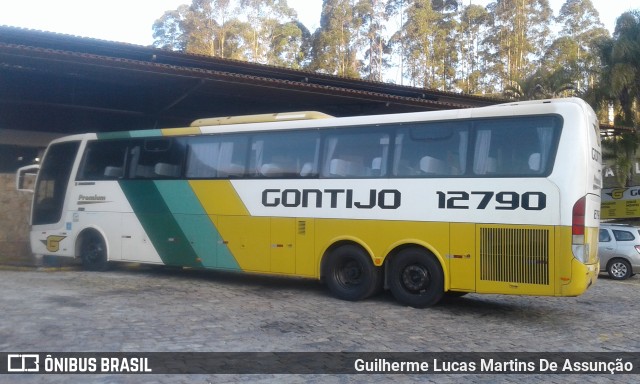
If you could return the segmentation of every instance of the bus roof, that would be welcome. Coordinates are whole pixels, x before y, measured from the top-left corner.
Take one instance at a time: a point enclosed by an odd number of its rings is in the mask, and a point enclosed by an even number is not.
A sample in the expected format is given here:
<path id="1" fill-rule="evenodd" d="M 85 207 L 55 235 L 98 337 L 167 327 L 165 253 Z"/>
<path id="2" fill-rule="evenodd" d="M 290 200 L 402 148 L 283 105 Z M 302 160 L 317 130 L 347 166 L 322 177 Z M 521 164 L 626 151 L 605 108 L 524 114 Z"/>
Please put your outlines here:
<path id="1" fill-rule="evenodd" d="M 272 122 L 281 121 L 304 120 L 317 119 L 332 118 L 333 116 L 320 112 L 314 111 L 301 111 L 299 112 L 290 112 L 280 113 L 260 114 L 220 117 L 204 118 L 193 121 L 190 125 L 192 127 L 196 127 L 220 125 L 245 124 L 250 123 Z"/>
<path id="2" fill-rule="evenodd" d="M 526 101 L 514 102 L 476 108 L 456 109 L 452 110 L 412 112 L 399 114 L 341 117 L 335 117 L 318 111 L 307 111 L 246 115 L 206 118 L 195 120 L 187 127 L 148 129 L 129 131 L 104 132 L 80 134 L 60 138 L 52 142 L 88 139 L 108 139 L 165 136 L 177 136 L 207 134 L 245 132 L 264 129 L 274 122 L 279 122 L 278 129 L 289 129 L 308 128 L 313 129 L 331 127 L 335 128 L 344 126 L 359 125 L 363 126 L 384 124 L 385 122 L 394 123 L 406 123 L 419 120 L 426 120 L 477 118 L 496 116 L 509 116 L 512 112 L 507 107 L 522 106 L 527 110 L 526 114 L 555 110 L 561 105 L 574 104 L 589 109 L 588 104 L 577 98 L 558 98 L 560 99 Z M 304 121 L 314 120 L 313 124 L 305 124 Z"/>

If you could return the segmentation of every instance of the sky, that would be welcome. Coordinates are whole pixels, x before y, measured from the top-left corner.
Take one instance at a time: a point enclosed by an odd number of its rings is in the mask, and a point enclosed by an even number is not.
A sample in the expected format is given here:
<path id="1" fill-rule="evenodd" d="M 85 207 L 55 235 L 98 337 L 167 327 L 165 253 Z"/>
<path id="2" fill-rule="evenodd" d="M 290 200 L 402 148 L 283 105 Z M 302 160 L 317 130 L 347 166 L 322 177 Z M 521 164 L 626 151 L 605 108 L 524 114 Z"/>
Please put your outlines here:
<path id="1" fill-rule="evenodd" d="M 180 4 L 190 3 L 189 0 L 2 0 L 0 7 L 0 25 L 5 25 L 74 35 L 149 46 L 153 41 L 152 34 L 152 25 L 165 11 L 176 9 Z M 591 0 L 606 28 L 613 32 L 616 18 L 625 11 L 640 8 L 639 0 Z M 299 18 L 311 32 L 318 27 L 321 10 L 322 0 L 288 0 L 288 4 L 298 12 Z M 550 4 L 556 15 L 565 0 L 550 0 Z M 463 0 L 464 5 L 471 3 L 485 5 L 491 0 Z"/>

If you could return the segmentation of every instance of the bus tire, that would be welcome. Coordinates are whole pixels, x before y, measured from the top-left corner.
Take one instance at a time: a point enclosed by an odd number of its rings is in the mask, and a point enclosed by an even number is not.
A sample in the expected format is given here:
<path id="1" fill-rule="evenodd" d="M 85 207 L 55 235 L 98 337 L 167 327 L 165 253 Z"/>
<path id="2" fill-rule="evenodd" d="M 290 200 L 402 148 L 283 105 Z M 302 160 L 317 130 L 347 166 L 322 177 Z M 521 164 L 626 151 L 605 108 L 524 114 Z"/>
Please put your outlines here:
<path id="1" fill-rule="evenodd" d="M 408 248 L 400 251 L 390 262 L 388 281 L 389 288 L 396 299 L 403 304 L 418 308 L 428 307 L 437 304 L 442 298 L 444 294 L 444 275 L 440 264 L 433 254 L 423 249 L 417 248 Z"/>
<path id="2" fill-rule="evenodd" d="M 105 271 L 108 267 L 108 262 L 106 242 L 98 232 L 91 230 L 82 235 L 80 243 L 80 256 L 84 270 L 95 271 Z"/>
<path id="3" fill-rule="evenodd" d="M 370 257 L 361 247 L 351 244 L 340 246 L 329 253 L 325 262 L 324 278 L 330 291 L 333 295 L 342 300 L 355 301 L 362 300 L 370 296 L 379 291 L 382 286 L 382 269 L 373 265 Z"/>

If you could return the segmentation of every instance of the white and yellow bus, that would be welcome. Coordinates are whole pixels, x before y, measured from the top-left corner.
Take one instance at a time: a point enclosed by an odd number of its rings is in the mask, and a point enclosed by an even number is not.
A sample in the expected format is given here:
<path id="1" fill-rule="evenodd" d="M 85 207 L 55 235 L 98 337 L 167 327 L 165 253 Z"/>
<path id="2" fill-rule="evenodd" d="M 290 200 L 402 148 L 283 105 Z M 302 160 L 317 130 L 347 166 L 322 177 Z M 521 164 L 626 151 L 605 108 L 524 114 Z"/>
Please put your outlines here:
<path id="1" fill-rule="evenodd" d="M 246 116 L 197 120 L 187 128 L 72 135 L 51 142 L 38 169 L 31 218 L 32 253 L 80 258 L 88 269 L 101 270 L 112 260 L 315 278 L 325 282 L 335 297 L 358 301 L 386 288 L 403 304 L 421 308 L 437 303 L 445 294 L 480 293 L 554 296 L 579 296 L 595 281 L 598 273 L 597 236 L 602 182 L 598 125 L 593 109 L 577 98 L 515 103 L 471 109 L 340 118 L 309 112 Z M 16 174 L 20 190 L 23 175 L 33 169 L 25 167 Z"/>

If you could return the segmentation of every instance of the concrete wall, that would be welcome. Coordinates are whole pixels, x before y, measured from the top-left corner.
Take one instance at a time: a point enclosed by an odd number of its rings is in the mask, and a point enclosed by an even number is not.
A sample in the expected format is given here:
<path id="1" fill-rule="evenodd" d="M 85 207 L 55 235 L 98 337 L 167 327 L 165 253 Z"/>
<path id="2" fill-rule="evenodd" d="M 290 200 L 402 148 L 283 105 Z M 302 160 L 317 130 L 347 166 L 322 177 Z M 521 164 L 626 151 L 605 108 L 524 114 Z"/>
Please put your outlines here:
<path id="1" fill-rule="evenodd" d="M 0 264 L 5 265 L 28 266 L 32 266 L 36 265 L 36 259 L 31 255 L 28 242 L 29 234 L 29 213 L 33 194 L 25 192 L 17 192 L 15 186 L 15 174 L 0 174 Z"/>

